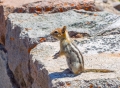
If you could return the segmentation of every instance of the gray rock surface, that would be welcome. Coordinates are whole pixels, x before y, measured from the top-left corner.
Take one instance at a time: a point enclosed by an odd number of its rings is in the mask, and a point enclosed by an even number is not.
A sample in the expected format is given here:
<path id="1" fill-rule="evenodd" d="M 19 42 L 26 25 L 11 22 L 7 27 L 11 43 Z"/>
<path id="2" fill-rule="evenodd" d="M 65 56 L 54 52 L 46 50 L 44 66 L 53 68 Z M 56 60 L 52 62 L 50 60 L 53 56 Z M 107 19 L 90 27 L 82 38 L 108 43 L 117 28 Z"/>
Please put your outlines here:
<path id="1" fill-rule="evenodd" d="M 47 75 L 48 75 L 48 71 L 47 71 L 42 63 L 39 62 L 41 61 L 34 61 L 32 60 L 33 56 L 33 55 L 30 54 L 29 51 L 34 45 L 33 43 L 28 40 L 30 40 L 29 37 L 24 38 L 24 40 L 21 36 L 20 38 L 20 33 L 22 32 L 21 28 L 11 23 L 9 19 L 8 22 L 7 30 L 6 41 L 6 48 L 8 52 L 8 59 L 9 57 L 8 63 L 9 67 L 12 72 L 15 79 L 17 83 L 20 88 L 48 88 L 50 86 L 49 79 Z"/>
<path id="2" fill-rule="evenodd" d="M 95 11 L 93 10 L 97 11 L 95 10 L 99 11 L 100 10 L 96 8 L 94 3 L 93 0 L 88 0 L 83 2 L 83 0 L 66 0 L 68 1 L 62 0 L 58 0 L 60 1 L 54 0 L 18 0 L 20 1 L 12 0 L 0 0 L 0 43 L 4 44 L 5 46 L 5 42 L 6 28 L 6 22 L 7 18 L 10 13 L 35 13 L 37 16 L 37 14 L 46 13 L 44 14 L 49 13 L 54 13 L 67 11 L 71 9 L 84 9 L 88 11 Z"/>
<path id="3" fill-rule="evenodd" d="M 7 66 L 7 62 L 8 56 L 7 58 L 7 53 L 3 46 L 0 44 L 0 87 L 3 88 L 13 88 L 12 85 L 12 84 L 8 75 L 7 70 L 8 70 Z"/>
<path id="4" fill-rule="evenodd" d="M 87 53 L 93 55 L 93 54 L 108 53 L 114 53 L 112 54 L 117 53 L 119 53 L 120 51 L 120 35 L 118 34 L 119 35 L 114 35 L 102 36 L 94 37 L 89 39 L 87 38 L 83 40 L 82 40 L 79 42 L 75 40 L 75 43 L 79 45 L 78 47 L 83 53 L 83 54 Z"/>
<path id="5" fill-rule="evenodd" d="M 25 37 L 34 38 L 40 37 L 44 37 L 48 36 L 51 31 L 56 28 L 59 27 L 66 25 L 69 28 L 66 28 L 70 31 L 84 32 L 90 34 L 92 36 L 104 34 L 110 34 L 111 32 L 109 33 L 107 31 L 107 30 L 112 31 L 117 30 L 118 35 L 119 34 L 120 26 L 119 24 L 120 20 L 120 16 L 111 13 L 103 12 L 98 12 L 92 13 L 94 12 L 77 11 L 70 10 L 70 11 L 65 12 L 61 13 L 49 14 L 41 14 L 37 16 L 36 16 L 33 14 L 26 14 L 28 13 L 22 14 L 23 13 L 19 14 L 15 13 L 9 15 L 8 20 L 10 20 L 12 25 L 15 27 L 15 26 L 19 26 L 21 30 L 20 37 L 24 39 Z"/>
<path id="6" fill-rule="evenodd" d="M 114 3 L 114 8 L 118 10 L 119 12 L 120 10 L 120 2 L 116 2 L 118 3 Z"/>
<path id="7" fill-rule="evenodd" d="M 106 12 L 95 12 L 75 11 L 71 10 L 66 12 L 61 13 L 49 14 L 44 14 L 38 15 L 30 14 L 24 13 L 26 14 L 21 14 L 13 13 L 8 16 L 7 25 L 7 30 L 5 46 L 8 51 L 8 59 L 9 57 L 8 64 L 10 68 L 10 69 L 13 73 L 15 79 L 20 87 L 21 88 L 52 88 L 50 87 L 57 88 L 61 88 L 64 86 L 68 88 L 77 88 L 82 87 L 86 88 L 91 85 L 91 82 L 95 87 L 100 84 L 101 87 L 108 86 L 103 82 L 107 82 L 110 86 L 110 87 L 119 86 L 120 65 L 119 54 L 120 49 L 119 44 L 120 39 L 119 34 L 120 26 L 119 24 L 120 20 L 120 16 Z M 65 57 L 60 57 L 56 59 L 53 59 L 55 54 L 59 51 L 59 42 L 47 42 L 39 43 L 40 38 L 44 37 L 51 41 L 49 37 L 50 32 L 55 28 L 64 26 L 65 24 L 68 28 L 67 27 L 68 31 L 74 31 L 87 33 L 91 35 L 93 37 L 85 39 L 87 38 L 75 40 L 75 42 L 81 51 L 84 56 L 85 60 L 85 68 L 102 68 L 106 69 L 115 70 L 115 72 L 113 73 L 93 73 L 91 72 L 87 73 L 83 73 L 79 76 L 75 76 L 68 71 L 70 70 L 66 70 L 67 68 Z M 107 35 L 105 36 L 102 35 Z"/>
<path id="8" fill-rule="evenodd" d="M 120 87 L 120 73 L 119 68 L 120 70 L 120 64 L 119 53 L 120 51 L 119 42 L 118 42 L 120 39 L 119 35 L 111 35 L 109 36 L 105 36 L 103 37 L 101 36 L 97 38 L 92 38 L 85 40 L 87 39 L 80 40 L 82 39 L 77 39 L 74 41 L 78 47 L 81 51 L 83 55 L 85 62 L 85 68 L 91 69 L 89 68 L 98 69 L 106 69 L 113 70 L 116 72 L 110 73 L 92 73 L 94 72 L 83 73 L 77 76 L 75 76 L 66 68 L 68 68 L 65 57 L 63 56 L 56 58 L 58 59 L 53 59 L 55 54 L 59 51 L 59 42 L 47 42 L 39 44 L 31 51 L 31 53 L 33 56 L 33 60 L 39 61 L 43 63 L 44 63 L 45 68 L 48 70 L 50 79 L 51 79 L 52 85 L 53 88 L 60 88 L 64 87 L 69 88 L 88 88 L 89 86 L 98 87 L 102 87 L 100 88 L 107 87 L 113 88 L 112 87 L 118 88 L 119 85 Z M 118 43 L 113 43 L 116 42 Z"/>

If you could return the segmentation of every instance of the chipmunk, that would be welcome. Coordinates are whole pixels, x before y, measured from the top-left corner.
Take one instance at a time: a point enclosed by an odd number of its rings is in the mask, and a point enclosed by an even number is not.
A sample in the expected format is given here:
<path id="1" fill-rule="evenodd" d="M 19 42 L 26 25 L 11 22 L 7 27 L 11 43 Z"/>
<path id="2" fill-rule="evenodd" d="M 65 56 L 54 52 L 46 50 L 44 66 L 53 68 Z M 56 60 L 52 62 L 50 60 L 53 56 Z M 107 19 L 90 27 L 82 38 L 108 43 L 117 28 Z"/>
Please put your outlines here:
<path id="1" fill-rule="evenodd" d="M 103 72 L 101 73 L 115 72 L 107 69 L 85 69 L 84 66 L 84 60 L 82 55 L 80 51 L 77 47 L 77 46 L 73 44 L 70 38 L 67 29 L 66 31 L 66 26 L 62 27 L 64 28 L 58 28 L 52 31 L 50 34 L 51 35 L 55 38 L 59 40 L 60 40 L 60 47 L 59 56 L 64 55 L 65 55 L 65 56 L 67 59 L 67 63 L 70 70 L 71 71 L 76 75 L 77 75 L 83 72 Z"/>

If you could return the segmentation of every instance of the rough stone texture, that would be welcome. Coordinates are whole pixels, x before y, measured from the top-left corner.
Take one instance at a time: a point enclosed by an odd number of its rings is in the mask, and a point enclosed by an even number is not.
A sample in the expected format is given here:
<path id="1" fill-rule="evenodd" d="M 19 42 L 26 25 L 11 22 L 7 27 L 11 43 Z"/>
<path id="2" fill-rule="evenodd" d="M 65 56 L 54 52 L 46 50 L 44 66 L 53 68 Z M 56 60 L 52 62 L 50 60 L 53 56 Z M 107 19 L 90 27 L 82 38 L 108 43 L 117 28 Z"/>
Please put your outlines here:
<path id="1" fill-rule="evenodd" d="M 91 80 L 87 81 L 89 80 L 84 80 L 80 81 L 76 80 L 71 82 L 72 81 L 68 81 L 64 82 L 60 81 L 59 82 L 55 84 L 56 85 L 51 88 L 55 88 L 65 88 L 63 87 L 68 88 L 75 88 L 73 87 L 78 88 L 119 88 L 120 86 L 119 82 L 120 84 L 120 80 L 116 79 L 94 79 L 96 80 Z"/>
<path id="2" fill-rule="evenodd" d="M 120 16 L 120 11 L 117 10 L 119 9 L 115 9 L 114 6 L 115 4 L 120 2 L 119 0 L 95 0 L 95 3 L 96 7 L 100 9 L 105 11 L 109 11 L 110 13 L 119 14 Z M 108 1 L 106 3 L 103 1 Z"/>
<path id="3" fill-rule="evenodd" d="M 12 85 L 12 84 L 8 75 L 7 70 L 8 70 L 7 65 L 7 59 L 8 61 L 7 53 L 3 46 L 0 44 L 0 87 L 3 88 L 13 88 Z"/>
<path id="4" fill-rule="evenodd" d="M 86 1 L 80 0 L 66 0 L 68 1 L 62 0 L 57 1 L 55 0 L 21 0 L 17 1 L 15 0 L 3 0 L 3 2 L 0 2 L 0 43 L 4 44 L 5 46 L 5 42 L 6 26 L 6 22 L 7 16 L 11 13 L 36 13 L 40 14 L 42 13 L 46 14 L 44 13 L 62 12 L 72 9 L 84 9 L 89 11 L 93 11 L 93 10 L 97 11 L 100 9 L 95 8 L 95 6 L 93 0 L 84 0 Z"/>
<path id="5" fill-rule="evenodd" d="M 6 47 L 8 51 L 8 59 L 9 57 L 8 64 L 9 66 L 11 71 L 13 72 L 14 77 L 17 82 L 18 86 L 20 86 L 20 88 L 48 88 L 50 83 L 49 84 L 49 79 L 47 75 L 48 75 L 48 72 L 47 71 L 42 64 L 39 63 L 41 62 L 36 61 L 32 61 L 32 55 L 29 54 L 29 49 L 32 47 L 34 47 L 34 44 L 30 42 L 28 38 L 24 38 L 24 39 L 20 37 L 21 30 L 20 27 L 17 27 L 13 24 L 9 22 L 8 26 L 7 27 L 8 31 L 7 29 L 6 43 Z"/>
<path id="6" fill-rule="evenodd" d="M 79 87 L 83 88 L 88 88 L 88 86 L 92 86 L 99 87 L 97 86 L 106 87 L 116 87 L 120 86 L 120 70 L 119 72 L 120 66 L 119 54 L 120 50 L 120 39 L 119 35 L 120 27 L 119 23 L 120 19 L 120 16 L 106 12 L 94 12 L 96 13 L 81 11 L 71 11 L 73 10 L 62 13 L 48 14 L 40 15 L 30 14 L 24 13 L 26 14 L 21 14 L 13 13 L 8 16 L 7 25 L 6 45 L 5 45 L 8 51 L 8 64 L 20 88 L 52 88 L 50 87 L 57 88 L 63 88 L 63 86 L 67 87 L 68 88 L 79 88 Z M 61 26 L 65 25 L 68 27 L 68 31 L 73 31 L 82 32 L 90 34 L 93 38 L 85 38 L 76 40 L 75 42 L 81 51 L 84 56 L 85 60 L 85 68 L 101 68 L 108 69 L 116 71 L 112 73 L 93 73 L 91 72 L 87 73 L 83 73 L 78 76 L 75 76 L 68 71 L 70 70 L 64 70 L 68 68 L 67 67 L 65 57 L 60 57 L 56 59 L 53 59 L 55 54 L 59 51 L 59 42 L 44 42 L 37 45 L 37 43 L 41 42 L 41 39 L 45 37 L 46 38 L 51 41 L 48 36 L 49 36 L 49 34 L 53 29 L 59 27 L 63 27 Z M 107 36 L 102 36 L 105 35 Z"/>
<path id="7" fill-rule="evenodd" d="M 66 69 L 68 68 L 65 57 L 60 57 L 56 59 L 53 59 L 55 54 L 59 51 L 59 42 L 45 42 L 37 45 L 31 52 L 31 53 L 33 56 L 33 60 L 39 61 L 43 63 L 44 63 L 45 67 L 48 71 L 49 72 L 49 76 L 51 80 L 53 86 L 51 87 L 56 88 L 60 88 L 64 87 L 69 88 L 87 88 L 90 86 L 99 87 L 103 88 L 104 87 L 113 87 L 118 88 L 118 85 L 120 88 L 120 70 L 119 72 L 120 66 L 120 58 L 119 60 L 120 52 L 119 54 L 120 50 L 120 39 L 119 35 L 112 35 L 108 36 L 103 36 L 105 37 L 100 36 L 96 38 L 85 39 L 81 40 L 82 39 L 76 39 L 75 42 L 79 49 L 82 53 L 85 61 L 85 68 L 89 68 L 98 69 L 98 68 L 103 69 L 108 69 L 116 71 L 112 73 L 92 73 L 94 72 L 83 73 L 77 76 L 75 76 L 67 70 Z"/>
<path id="8" fill-rule="evenodd" d="M 76 11 L 71 10 L 63 13 L 47 14 L 41 14 L 37 15 L 24 13 L 23 15 L 22 13 L 20 14 L 14 13 L 10 15 L 8 21 L 9 19 L 11 21 L 11 25 L 13 25 L 13 27 L 19 27 L 21 29 L 20 36 L 20 37 L 24 38 L 29 36 L 29 37 L 34 40 L 30 40 L 34 42 L 39 41 L 41 37 L 44 37 L 49 39 L 49 33 L 54 29 L 58 27 L 61 27 L 65 25 L 67 26 L 68 31 L 73 31 L 77 32 L 86 33 L 90 35 L 91 36 L 104 35 L 115 34 L 119 34 L 120 32 L 120 24 L 119 26 L 120 20 L 120 16 L 111 13 L 105 12 L 90 12 L 75 10 Z M 8 24 L 10 24 L 9 21 Z M 11 36 L 12 38 L 12 35 Z"/>
<path id="9" fill-rule="evenodd" d="M 29 13 L 33 12 L 31 13 L 35 12 L 38 13 L 49 12 L 47 11 L 54 12 L 61 12 L 72 9 L 79 9 L 92 10 L 96 10 L 94 9 L 98 10 L 95 8 L 94 1 L 92 0 L 84 0 L 86 1 L 80 0 L 66 0 L 68 1 L 62 0 L 56 0 L 58 1 L 54 0 L 24 0 L 26 1 L 22 0 L 18 1 L 14 0 L 8 0 L 10 1 L 5 0 L 2 4 L 3 5 L 7 5 L 15 7 L 15 11 L 20 12 L 31 12 Z"/>
<path id="10" fill-rule="evenodd" d="M 64 0 L 57 0 L 59 1 L 52 0 L 48 0 L 44 1 L 42 0 L 37 2 L 25 4 L 23 6 L 28 9 L 29 12 L 32 13 L 34 12 L 39 13 L 47 13 L 45 12 L 49 13 L 50 11 L 50 13 L 61 12 L 67 11 L 71 9 L 79 9 L 77 10 L 82 9 L 89 11 L 98 11 L 100 10 L 96 8 L 94 4 L 94 1 L 92 0 L 83 0 L 85 1 L 81 0 L 66 0 L 68 1 Z"/>
<path id="11" fill-rule="evenodd" d="M 20 1 L 12 0 L 2 0 L 2 3 L 0 3 L 0 14 L 1 12 L 0 17 L 0 43 L 4 44 L 5 46 L 5 42 L 6 26 L 6 22 L 7 16 L 11 13 L 38 13 L 34 15 L 40 14 L 43 13 L 41 14 L 51 13 L 62 12 L 67 11 L 73 9 L 78 9 L 76 10 L 83 9 L 89 11 L 99 11 L 106 10 L 112 13 L 120 14 L 120 12 L 119 12 L 113 8 L 112 4 L 114 3 L 112 2 L 118 2 L 118 0 L 114 1 L 113 0 L 109 0 L 108 3 L 103 3 L 103 0 L 95 0 L 95 3 L 94 0 L 66 0 L 68 1 L 64 0 L 56 0 L 58 1 L 54 0 L 18 0 Z"/>

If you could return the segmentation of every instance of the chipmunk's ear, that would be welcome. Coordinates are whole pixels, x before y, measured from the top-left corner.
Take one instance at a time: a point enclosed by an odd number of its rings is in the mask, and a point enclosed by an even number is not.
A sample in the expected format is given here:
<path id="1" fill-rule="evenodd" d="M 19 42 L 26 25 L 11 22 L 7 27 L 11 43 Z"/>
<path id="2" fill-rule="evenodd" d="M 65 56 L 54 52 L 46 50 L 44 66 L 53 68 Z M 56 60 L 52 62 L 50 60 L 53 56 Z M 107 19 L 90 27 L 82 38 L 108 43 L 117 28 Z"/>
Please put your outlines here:
<path id="1" fill-rule="evenodd" d="M 62 31 L 62 33 L 65 33 L 66 29 L 66 26 L 63 26 Z"/>

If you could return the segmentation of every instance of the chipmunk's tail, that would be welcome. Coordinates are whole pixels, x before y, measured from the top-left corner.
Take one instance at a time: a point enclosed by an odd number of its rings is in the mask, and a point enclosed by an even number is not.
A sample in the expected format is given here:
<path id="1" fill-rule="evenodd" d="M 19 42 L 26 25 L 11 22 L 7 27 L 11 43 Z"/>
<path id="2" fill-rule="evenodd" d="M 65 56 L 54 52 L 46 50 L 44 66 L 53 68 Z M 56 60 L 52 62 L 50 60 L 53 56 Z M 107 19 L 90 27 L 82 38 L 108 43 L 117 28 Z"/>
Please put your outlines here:
<path id="1" fill-rule="evenodd" d="M 91 72 L 102 73 L 106 73 L 115 72 L 113 70 L 103 69 L 85 69 L 84 72 Z"/>

